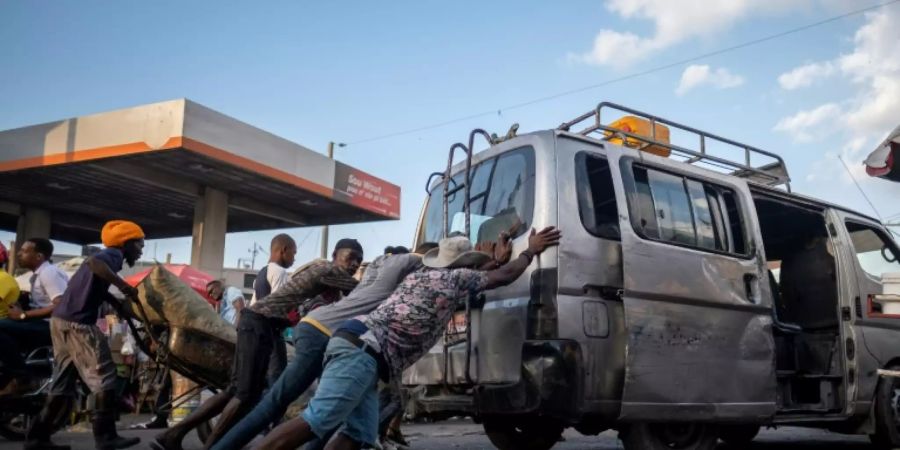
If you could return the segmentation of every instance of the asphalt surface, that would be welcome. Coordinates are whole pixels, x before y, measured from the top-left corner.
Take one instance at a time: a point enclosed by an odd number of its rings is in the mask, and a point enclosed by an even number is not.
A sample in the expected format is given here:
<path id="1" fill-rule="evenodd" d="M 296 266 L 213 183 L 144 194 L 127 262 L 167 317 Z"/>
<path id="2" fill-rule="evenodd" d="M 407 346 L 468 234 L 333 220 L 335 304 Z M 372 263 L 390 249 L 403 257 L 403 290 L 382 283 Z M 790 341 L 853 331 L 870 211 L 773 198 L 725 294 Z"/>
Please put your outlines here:
<path id="1" fill-rule="evenodd" d="M 481 426 L 466 420 L 451 420 L 443 422 L 428 424 L 404 424 L 403 430 L 411 445 L 411 450 L 490 450 L 494 448 L 483 432 Z M 774 430 L 763 430 L 750 448 L 762 450 L 813 449 L 855 450 L 871 449 L 865 436 L 849 436 L 802 428 L 785 427 Z M 623 448 L 615 431 L 609 431 L 597 436 L 583 436 L 573 430 L 567 430 L 562 441 L 555 446 L 553 450 L 610 450 Z M 82 424 L 53 436 L 56 443 L 70 445 L 75 449 L 94 449 L 92 437 L 88 424 Z M 149 449 L 148 444 L 157 431 L 137 431 L 127 430 L 128 425 L 147 420 L 148 416 L 126 415 L 120 422 L 120 434 L 127 436 L 139 436 L 143 442 L 134 449 Z M 184 443 L 184 450 L 198 450 L 202 448 L 195 434 L 191 433 Z M 0 439 L 0 449 L 21 449 L 23 445 Z M 728 450 L 728 446 L 720 443 L 719 449 Z"/>

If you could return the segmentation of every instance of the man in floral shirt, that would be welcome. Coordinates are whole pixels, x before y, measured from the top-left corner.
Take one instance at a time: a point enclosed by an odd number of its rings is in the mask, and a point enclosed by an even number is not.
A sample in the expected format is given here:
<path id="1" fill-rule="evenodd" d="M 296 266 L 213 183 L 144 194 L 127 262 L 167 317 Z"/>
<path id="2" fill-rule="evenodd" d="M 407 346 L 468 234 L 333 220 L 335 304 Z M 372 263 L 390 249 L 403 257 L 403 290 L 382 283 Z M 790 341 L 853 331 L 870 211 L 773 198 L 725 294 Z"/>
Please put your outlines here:
<path id="1" fill-rule="evenodd" d="M 357 449 L 364 444 L 377 448 L 378 399 L 376 390 L 378 378 L 397 377 L 431 348 L 436 343 L 454 311 L 470 297 L 486 290 L 510 284 L 522 274 L 535 257 L 551 246 L 558 245 L 560 233 L 555 227 L 547 227 L 537 234 L 533 229 L 528 240 L 528 249 L 504 266 L 490 271 L 477 270 L 491 261 L 490 255 L 472 250 L 472 245 L 466 237 L 443 238 L 438 249 L 430 251 L 422 260 L 427 269 L 409 275 L 386 301 L 370 314 L 347 321 L 336 330 L 328 344 L 325 355 L 325 368 L 315 395 L 301 417 L 285 422 L 270 432 L 258 447 L 268 449 L 294 449 L 315 437 L 322 437 L 343 424 L 338 434 L 330 444 L 329 449 Z M 503 240 L 497 245 L 510 248 L 509 240 Z"/>
<path id="2" fill-rule="evenodd" d="M 332 261 L 315 260 L 296 270 L 287 282 L 274 292 L 243 310 L 237 325 L 237 337 L 231 383 L 228 388 L 209 399 L 183 421 L 155 438 L 151 443 L 151 447 L 157 450 L 179 450 L 184 437 L 189 431 L 217 415 L 219 418 L 207 443 L 213 443 L 246 414 L 260 399 L 265 383 L 271 354 L 277 339 L 281 339 L 281 331 L 290 324 L 288 317 L 292 312 L 302 308 L 318 296 L 336 302 L 341 292 L 348 293 L 358 284 L 352 276 L 361 263 L 363 256 L 362 246 L 355 240 L 343 239 L 336 244 Z"/>

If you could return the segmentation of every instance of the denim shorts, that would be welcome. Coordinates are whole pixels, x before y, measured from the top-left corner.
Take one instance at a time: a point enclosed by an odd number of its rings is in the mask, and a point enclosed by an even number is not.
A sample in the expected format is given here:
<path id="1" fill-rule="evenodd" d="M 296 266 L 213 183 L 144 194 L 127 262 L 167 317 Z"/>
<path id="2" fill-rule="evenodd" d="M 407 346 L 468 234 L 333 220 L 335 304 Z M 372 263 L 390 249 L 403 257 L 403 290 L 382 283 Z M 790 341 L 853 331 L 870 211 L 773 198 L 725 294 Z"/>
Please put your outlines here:
<path id="1" fill-rule="evenodd" d="M 344 339 L 336 337 L 330 340 L 325 353 L 324 368 L 315 395 L 302 415 L 318 438 L 325 438 L 333 430 L 341 426 L 338 431 L 357 442 L 378 448 L 377 437 L 379 406 L 377 391 L 378 369 L 376 360 L 362 349 Z"/>

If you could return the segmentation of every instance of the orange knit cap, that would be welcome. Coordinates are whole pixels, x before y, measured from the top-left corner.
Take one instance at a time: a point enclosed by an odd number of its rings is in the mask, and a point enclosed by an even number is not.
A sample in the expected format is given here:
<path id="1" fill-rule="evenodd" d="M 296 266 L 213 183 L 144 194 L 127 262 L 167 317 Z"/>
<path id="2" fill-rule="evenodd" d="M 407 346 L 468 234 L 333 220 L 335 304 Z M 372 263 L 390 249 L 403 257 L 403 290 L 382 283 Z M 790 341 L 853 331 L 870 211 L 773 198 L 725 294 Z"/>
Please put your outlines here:
<path id="1" fill-rule="evenodd" d="M 103 227 L 101 233 L 101 240 L 104 246 L 109 247 L 122 247 L 128 241 L 134 239 L 143 239 L 145 236 L 143 230 L 134 222 L 122 220 L 113 220 L 106 223 Z"/>

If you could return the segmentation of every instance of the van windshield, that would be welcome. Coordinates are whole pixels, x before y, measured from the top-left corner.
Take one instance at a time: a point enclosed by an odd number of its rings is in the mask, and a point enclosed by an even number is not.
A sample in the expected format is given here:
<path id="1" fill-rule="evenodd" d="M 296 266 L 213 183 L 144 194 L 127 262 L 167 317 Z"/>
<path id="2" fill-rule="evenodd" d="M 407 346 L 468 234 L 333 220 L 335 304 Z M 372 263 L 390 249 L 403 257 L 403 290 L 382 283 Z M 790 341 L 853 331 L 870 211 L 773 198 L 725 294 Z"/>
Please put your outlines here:
<path id="1" fill-rule="evenodd" d="M 530 227 L 534 205 L 534 185 L 535 175 L 534 152 L 533 147 L 523 147 L 482 162 L 472 168 L 471 176 L 472 184 L 470 191 L 470 235 L 474 243 L 494 241 L 502 230 L 514 230 L 513 237 L 520 235 Z M 433 187 L 421 229 L 420 242 L 437 242 L 442 238 L 443 208 L 442 204 L 443 182 Z M 448 201 L 448 234 L 455 232 L 463 232 L 465 227 L 464 202 L 464 173 L 458 173 L 451 179 Z"/>

